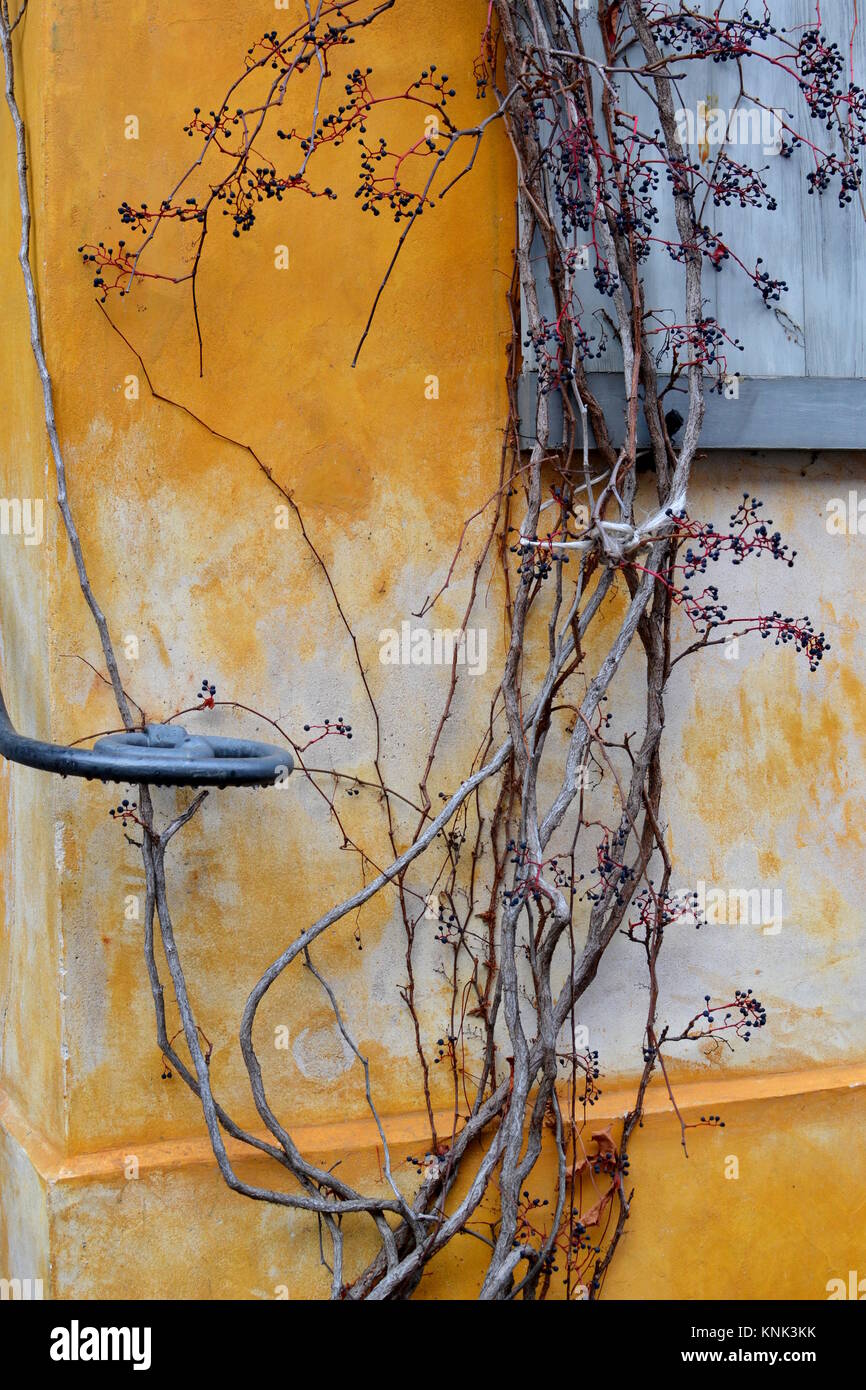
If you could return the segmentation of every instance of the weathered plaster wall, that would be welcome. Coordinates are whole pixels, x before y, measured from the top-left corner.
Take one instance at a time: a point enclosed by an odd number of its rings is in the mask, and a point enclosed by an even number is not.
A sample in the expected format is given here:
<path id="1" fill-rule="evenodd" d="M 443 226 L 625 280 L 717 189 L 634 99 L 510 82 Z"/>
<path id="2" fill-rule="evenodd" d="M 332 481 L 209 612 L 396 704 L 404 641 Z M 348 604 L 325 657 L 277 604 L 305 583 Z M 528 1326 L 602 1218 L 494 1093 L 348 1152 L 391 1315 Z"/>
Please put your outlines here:
<path id="1" fill-rule="evenodd" d="M 755 492 L 801 554 L 796 571 L 763 562 L 726 576 L 732 603 L 809 613 L 834 644 L 820 674 L 754 638 L 729 662 L 717 648 L 678 670 L 670 695 L 671 842 L 679 883 L 782 889 L 782 932 L 723 925 L 670 937 L 663 969 L 664 1006 L 676 1020 L 726 984 L 756 986 L 772 1016 L 750 1049 L 693 1051 L 678 1067 L 692 1107 L 728 1104 L 725 1131 L 698 1136 L 684 1168 L 675 1121 L 658 1106 L 634 1150 L 634 1170 L 646 1195 L 607 1288 L 615 1295 L 823 1297 L 826 1280 L 857 1266 L 857 1235 L 830 1182 L 834 1148 L 862 1124 L 863 1023 L 858 1019 L 863 722 L 857 597 L 862 540 L 827 535 L 825 500 L 863 482 L 863 460 L 729 456 L 700 465 L 692 509 L 722 521 L 743 489 Z M 115 208 L 127 196 L 158 203 L 190 156 L 182 126 L 194 104 L 207 109 L 268 17 L 248 0 L 215 17 L 209 4 L 30 3 L 22 79 L 33 145 L 37 267 L 70 488 L 94 588 L 107 612 L 127 688 L 155 719 L 193 703 L 201 678 L 292 731 L 343 714 L 355 727 L 351 745 L 319 744 L 316 766 L 337 765 L 372 780 L 376 731 L 345 625 L 295 521 L 278 531 L 273 508 L 283 500 L 249 456 L 149 393 L 137 361 L 100 312 L 75 248 L 116 234 Z M 378 633 L 407 619 L 442 580 L 465 518 L 490 496 L 498 472 L 514 196 L 510 158 L 502 132 L 492 132 L 473 172 L 410 238 L 357 370 L 350 357 L 393 246 L 393 222 L 365 218 L 354 199 L 354 154 L 334 151 L 326 172 L 340 199 L 264 204 L 258 226 L 239 246 L 217 226 L 199 281 L 206 370 L 201 380 L 186 290 L 155 283 L 106 307 L 146 362 L 154 385 L 219 431 L 251 445 L 294 499 L 336 585 L 382 719 L 382 775 L 412 797 L 448 683 L 444 670 L 381 666 Z M 200 1110 L 179 1081 L 162 1081 L 138 920 L 125 918 L 128 897 L 144 897 L 139 854 L 109 817 L 106 789 L 2 766 L 5 926 L 0 941 L 5 1139 L 0 1254 L 10 1272 L 45 1277 L 55 1296 L 270 1296 L 284 1284 L 292 1297 L 324 1293 L 312 1226 L 228 1193 L 208 1159 Z M 214 1046 L 212 1073 L 218 1095 L 243 1124 L 256 1121 L 235 1036 L 250 985 L 296 932 L 359 885 L 359 869 L 322 801 L 298 775 L 285 791 L 215 793 L 170 851 L 177 935 L 198 1016 Z M 74 653 L 99 666 L 99 645 L 50 499 L 43 547 L 1 540 L 3 686 L 20 727 L 68 741 L 117 725 L 109 690 Z M 272 1101 L 312 1154 L 344 1154 L 345 1171 L 370 1183 L 379 1174 L 359 1066 L 346 1054 L 316 980 L 290 970 L 263 1006 L 257 1035 Z M 410 1023 L 397 992 L 405 977 L 405 938 L 391 898 L 381 895 L 325 939 L 317 951 L 371 1067 L 377 1100 L 403 1157 L 425 1143 Z M 4 374 L 3 488 L 52 498 L 35 378 L 24 336 L 8 122 L 1 122 Z M 464 119 L 477 117 L 471 69 L 485 5 L 404 0 L 365 35 L 363 53 L 384 89 L 395 89 L 432 59 L 452 75 Z M 601 1115 L 620 1114 L 638 1051 L 645 997 L 635 951 L 614 947 L 581 1011 L 606 1069 Z M 474 618 L 488 629 L 488 674 L 462 679 L 430 793 L 449 788 L 478 744 L 503 642 L 496 583 Z M 419 1016 L 428 1041 L 440 1033 L 445 993 L 432 931 L 418 944 Z M 337 798 L 348 831 L 382 864 L 391 856 L 375 795 Z M 458 1250 L 436 1265 L 420 1291 L 433 1298 L 473 1289 L 475 1250 Z M 264 721 L 220 711 L 189 718 L 189 726 L 272 737 Z M 445 597 L 433 625 L 456 627 L 466 594 L 465 573 Z M 625 728 L 640 718 L 625 668 L 618 707 Z M 771 1250 L 759 1270 L 743 1249 L 746 1232 Z M 159 791 L 156 811 L 168 819 L 187 795 Z M 289 246 L 289 271 L 274 269 L 275 245 Z M 739 1156 L 740 1180 L 724 1179 L 724 1158 Z M 279 1024 L 289 1028 L 288 1051 L 269 1045 Z M 139 116 L 139 140 L 123 139 L 127 115 Z M 427 375 L 439 376 L 439 400 L 425 398 Z M 623 601 L 614 595 L 605 616 L 610 631 Z M 138 659 L 123 656 L 126 636 L 138 638 Z M 404 844 L 415 817 L 395 829 Z M 435 1103 L 450 1104 L 444 1077 Z"/>
<path id="2" fill-rule="evenodd" d="M 20 767 L 14 776 L 8 764 L 0 759 L 0 834 L 3 904 L 0 937 L 0 1095 L 22 1104 L 32 1125 L 61 1143 L 65 1126 L 62 1018 L 63 956 L 57 877 L 54 866 L 54 824 L 51 799 L 37 773 Z M 34 504 L 46 496 L 47 450 L 39 417 L 39 382 L 31 364 L 23 281 L 15 272 L 20 229 L 16 200 L 10 195 L 15 167 L 14 141 L 9 121 L 3 121 L 0 133 L 3 196 L 0 200 L 0 245 L 6 270 L 0 276 L 0 374 L 3 384 L 0 441 L 0 497 Z M 14 535 L 15 515 L 9 511 L 0 540 L 0 665 L 6 700 L 12 712 L 42 737 L 51 736 L 52 722 L 48 626 L 49 546 L 25 543 L 23 535 Z M 5 1131 L 1 1138 L 0 1275 L 47 1276 L 48 1234 L 45 1188 L 24 1149 Z M 45 117 L 40 76 L 44 65 L 36 28 L 24 38 L 26 67 L 34 78 L 24 106 L 35 135 L 31 175 L 34 190 L 41 190 L 44 173 L 41 134 Z M 35 243 L 41 244 L 41 225 Z"/>

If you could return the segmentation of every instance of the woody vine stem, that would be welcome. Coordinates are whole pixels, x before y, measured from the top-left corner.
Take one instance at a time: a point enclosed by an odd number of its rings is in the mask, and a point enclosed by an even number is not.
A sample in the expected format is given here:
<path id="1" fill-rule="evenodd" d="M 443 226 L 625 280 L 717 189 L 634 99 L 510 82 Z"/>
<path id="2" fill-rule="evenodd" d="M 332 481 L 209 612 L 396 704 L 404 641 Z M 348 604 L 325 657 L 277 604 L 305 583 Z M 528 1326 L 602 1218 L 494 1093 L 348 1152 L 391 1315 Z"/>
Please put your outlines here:
<path id="1" fill-rule="evenodd" d="M 773 24 L 769 3 L 725 14 L 682 3 L 565 4 L 562 0 L 491 0 L 474 73 L 481 119 L 461 128 L 451 118 L 452 80 L 432 65 L 397 94 L 377 92 L 371 68 L 350 68 L 341 102 L 326 106 L 336 62 L 397 1 L 317 0 L 282 37 L 273 29 L 249 48 L 223 101 L 205 117 L 197 106 L 185 127 L 197 153 L 159 207 L 126 201 L 118 209 L 125 238 L 81 246 L 105 315 L 141 366 L 156 408 L 186 412 L 215 438 L 238 447 L 288 505 L 346 634 L 376 732 L 369 778 L 312 766 L 304 756 L 311 745 L 353 734 L 345 719 L 310 727 L 304 740 L 239 700 L 220 700 L 205 680 L 194 709 L 228 706 L 266 722 L 286 740 L 359 868 L 362 886 L 296 935 L 253 987 L 240 1022 L 240 1047 L 266 1139 L 236 1123 L 213 1092 L 208 1043 L 190 997 L 169 907 L 166 858 L 173 837 L 191 824 L 205 792 L 160 830 L 147 785 L 114 810 L 121 823 L 138 826 L 147 885 L 143 946 L 165 1062 L 199 1099 L 217 1163 L 228 1186 L 251 1199 L 316 1214 L 334 1299 L 407 1299 L 432 1259 L 454 1239 L 472 1237 L 487 1246 L 480 1299 L 542 1298 L 557 1284 L 571 1297 L 598 1298 L 631 1210 L 630 1150 L 649 1084 L 657 1072 L 687 1141 L 666 1065 L 669 1049 L 707 1036 L 746 1041 L 767 1016 L 750 989 L 703 1002 L 679 1029 L 659 1018 L 659 956 L 667 932 L 697 925 L 694 905 L 672 892 L 663 795 L 665 702 L 677 662 L 729 637 L 752 632 L 798 651 L 815 671 L 828 644 L 807 619 L 773 611 L 734 617 L 704 576 L 715 561 L 795 561 L 755 498 L 743 496 L 721 529 L 688 513 L 689 480 L 701 436 L 705 389 L 720 386 L 738 340 L 706 312 L 704 273 L 736 275 L 771 308 L 786 289 L 760 261 L 752 268 L 703 221 L 706 202 L 770 214 L 776 209 L 761 172 L 736 161 L 724 145 L 709 169 L 689 156 L 676 122 L 676 86 L 691 63 L 736 64 L 742 100 L 761 106 L 744 74 L 767 63 L 788 76 L 802 120 L 783 119 L 781 155 L 806 158 L 809 188 L 859 212 L 865 97 L 819 21 L 790 32 Z M 515 159 L 517 210 L 507 363 L 508 409 L 496 488 L 456 536 L 453 561 L 419 611 L 428 613 L 454 580 L 478 529 L 462 626 L 469 625 L 483 574 L 498 573 L 507 637 L 501 676 L 464 780 L 434 808 L 428 788 L 459 681 L 456 651 L 444 705 L 415 794 L 389 787 L 382 772 L 382 729 L 351 618 L 290 490 L 267 460 L 159 389 L 112 306 L 158 279 L 189 289 L 203 372 L 207 360 L 196 277 L 221 212 L 237 240 L 254 230 L 259 203 L 291 196 L 336 197 L 315 175 L 323 147 L 360 144 L 359 198 L 373 216 L 389 211 L 400 231 L 354 357 L 362 350 L 409 235 L 471 170 L 491 124 L 504 123 Z M 360 1061 L 385 1160 L 381 1188 L 365 1193 L 305 1157 L 269 1101 L 254 1035 L 258 1011 L 271 986 L 296 964 L 309 971 L 330 1003 L 339 1032 Z M 379 893 L 393 895 L 407 942 L 405 987 L 430 1129 L 429 1153 L 395 1165 L 374 1099 L 375 1078 L 348 1029 L 336 993 L 314 958 L 315 943 Z M 575 1041 L 575 1011 L 617 934 L 635 943 L 647 967 L 648 1001 L 636 1098 L 620 1129 L 587 1132 L 601 1061 Z M 31 266 L 27 136 L 14 87 L 16 33 L 26 12 L 0 0 L 7 101 L 15 131 L 22 226 L 20 259 L 57 483 L 57 499 L 124 728 L 142 727 L 146 713 L 123 689 L 107 623 L 92 591 L 71 507 Z M 435 931 L 451 1004 L 437 1041 L 426 1037 L 416 1006 L 416 943 Z M 381 866 L 347 832 L 336 798 L 345 784 L 381 805 L 393 858 Z M 600 350 L 599 324 L 620 346 L 626 403 L 625 436 L 596 400 L 586 365 Z M 641 273 L 652 255 L 665 255 L 682 269 L 682 305 L 647 306 Z M 254 1186 L 240 1178 L 226 1150 L 226 1135 L 269 1156 L 286 1185 Z M 418 106 L 426 131 L 410 148 L 392 148 L 374 124 L 392 104 Z M 531 451 L 521 450 L 516 397 L 524 349 L 538 362 Z M 616 730 L 609 700 L 640 669 L 643 712 L 639 733 Z M 169 1036 L 155 942 L 157 927 L 182 1023 L 186 1059 Z M 577 289 L 578 238 L 609 310 L 588 316 Z M 436 1131 L 431 1066 L 451 1074 L 454 1112 L 446 1134 Z M 157 261 L 165 222 L 180 222 L 191 238 L 182 265 Z M 306 126 L 278 125 L 289 92 L 305 81 L 313 92 Z M 346 1243 L 359 1222 L 373 1222 L 379 1253 L 359 1264 Z M 655 496 L 639 493 L 639 417 L 648 429 Z M 543 1151 L 555 1155 L 555 1181 L 545 1196 L 533 1192 Z M 636 91 L 650 100 L 658 125 L 646 130 L 631 108 Z M 564 442 L 554 443 L 550 402 L 561 400 Z M 613 640 L 604 636 L 615 599 L 622 611 Z M 665 409 L 669 393 L 685 403 L 685 417 Z M 286 170 L 266 151 L 284 141 Z M 425 910 L 432 895 L 441 906 L 432 925 Z"/>

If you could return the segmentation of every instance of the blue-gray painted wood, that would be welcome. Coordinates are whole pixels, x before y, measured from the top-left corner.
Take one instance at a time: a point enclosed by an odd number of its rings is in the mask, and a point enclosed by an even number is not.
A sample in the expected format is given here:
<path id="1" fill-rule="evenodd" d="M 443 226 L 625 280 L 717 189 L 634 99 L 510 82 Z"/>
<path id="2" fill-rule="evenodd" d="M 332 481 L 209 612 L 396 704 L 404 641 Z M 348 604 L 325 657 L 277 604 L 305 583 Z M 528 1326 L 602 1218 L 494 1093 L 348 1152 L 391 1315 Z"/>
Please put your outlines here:
<path id="1" fill-rule="evenodd" d="M 866 333 L 864 329 L 864 309 L 866 305 L 866 229 L 858 199 L 845 210 L 839 209 L 836 193 L 827 193 L 821 198 L 804 194 L 801 200 L 802 251 L 804 272 L 807 372 L 808 376 L 866 376 Z M 821 7 L 824 26 L 848 62 L 851 36 L 851 4 L 832 3 Z M 853 54 L 855 81 L 866 87 L 866 28 L 863 13 L 854 35 Z M 823 140 L 830 138 L 822 131 Z"/>
<path id="2" fill-rule="evenodd" d="M 739 383 L 739 399 L 728 399 L 711 390 L 706 393 L 706 413 L 701 439 L 701 448 L 821 449 L 866 449 L 866 380 L 830 378 L 780 376 L 771 378 L 747 378 Z M 621 444 L 625 435 L 625 391 L 622 373 L 590 373 L 589 382 L 610 423 L 614 443 Z M 519 402 L 522 440 L 527 446 L 532 444 L 536 374 L 527 372 L 519 384 Z M 551 443 L 558 444 L 562 438 L 562 409 L 558 393 L 551 393 Z M 684 396 L 670 392 L 665 398 L 666 410 L 677 406 L 685 416 Z M 638 436 L 641 446 L 649 442 L 641 412 Z"/>
<path id="3" fill-rule="evenodd" d="M 835 186 L 822 196 L 809 195 L 806 176 L 812 161 L 807 146 L 783 160 L 749 122 L 748 112 L 759 118 L 758 109 L 740 97 L 737 64 L 687 63 L 677 86 L 677 101 L 696 114 L 699 100 L 710 110 L 739 113 L 728 122 L 730 157 L 761 171 L 778 210 L 715 206 L 707 197 L 701 216 L 750 270 L 762 256 L 762 268 L 789 285 L 779 304 L 768 308 L 741 268 L 729 260 L 718 273 L 704 263 L 705 308 L 745 350 L 728 349 L 728 371 L 742 373 L 739 401 L 708 394 L 707 417 L 702 443 L 705 447 L 806 448 L 866 448 L 866 224 L 858 201 L 841 210 Z M 771 64 L 757 60 L 744 65 L 745 85 L 767 108 L 783 109 L 785 121 L 822 145 L 831 138 L 820 121 L 812 121 L 793 82 Z M 658 244 L 642 269 L 646 309 L 662 309 L 666 319 L 683 317 L 683 271 Z M 615 334 L 608 329 L 603 354 L 585 363 L 603 403 L 616 411 L 622 406 L 621 353 Z M 613 315 L 613 302 L 593 289 L 591 269 L 578 271 L 576 283 L 582 327 L 599 339 L 606 319 Z M 619 79 L 621 104 L 636 115 L 642 129 L 654 129 L 659 121 L 648 97 L 627 79 Z M 829 4 L 822 8 L 825 27 L 847 59 L 852 21 L 850 4 Z M 815 21 L 814 0 L 785 0 L 782 21 L 794 35 L 801 26 Z M 861 21 L 854 34 L 854 79 L 866 86 L 866 25 Z M 691 151 L 702 170 L 711 171 L 719 146 L 697 143 L 697 118 Z M 552 318 L 553 307 L 539 242 L 536 249 L 542 310 Z M 662 219 L 655 235 L 677 240 L 663 185 L 658 198 Z M 597 58 L 597 24 L 588 21 L 584 31 L 588 52 Z M 660 381 L 663 386 L 670 356 L 659 352 Z M 532 387 L 524 383 L 520 398 L 531 409 Z M 525 349 L 528 376 L 536 366 L 531 349 Z M 697 7 L 712 10 L 716 0 L 697 0 Z M 558 400 L 554 399 L 554 419 L 561 419 Z"/>

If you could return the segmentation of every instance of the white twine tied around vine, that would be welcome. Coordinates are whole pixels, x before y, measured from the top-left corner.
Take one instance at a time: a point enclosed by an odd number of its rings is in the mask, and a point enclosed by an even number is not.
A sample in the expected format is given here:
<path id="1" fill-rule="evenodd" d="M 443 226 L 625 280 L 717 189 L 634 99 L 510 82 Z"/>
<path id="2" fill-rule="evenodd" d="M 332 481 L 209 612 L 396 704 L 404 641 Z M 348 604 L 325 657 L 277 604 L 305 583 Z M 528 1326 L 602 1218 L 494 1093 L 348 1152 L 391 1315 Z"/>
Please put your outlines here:
<path id="1" fill-rule="evenodd" d="M 599 542 L 606 555 L 614 562 L 619 562 L 627 556 L 651 544 L 669 531 L 675 518 L 684 512 L 685 491 L 681 491 L 665 506 L 638 524 L 610 521 L 597 517 L 581 538 L 572 540 L 535 539 L 519 534 L 520 545 L 538 549 L 584 552 L 594 548 Z M 552 505 L 556 499 L 552 499 L 542 505 L 541 510 Z"/>

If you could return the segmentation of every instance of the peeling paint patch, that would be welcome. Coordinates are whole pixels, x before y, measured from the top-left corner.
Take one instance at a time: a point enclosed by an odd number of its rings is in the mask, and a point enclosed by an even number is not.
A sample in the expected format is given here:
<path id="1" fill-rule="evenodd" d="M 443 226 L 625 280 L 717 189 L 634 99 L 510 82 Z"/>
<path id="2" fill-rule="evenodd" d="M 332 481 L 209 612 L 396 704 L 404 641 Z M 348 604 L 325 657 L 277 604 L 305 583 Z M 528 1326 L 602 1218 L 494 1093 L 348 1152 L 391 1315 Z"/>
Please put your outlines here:
<path id="1" fill-rule="evenodd" d="M 348 1070 L 356 1059 L 335 1023 L 329 1026 L 304 1028 L 293 1045 L 292 1054 L 298 1067 L 306 1079 L 321 1081 L 331 1081 Z"/>

